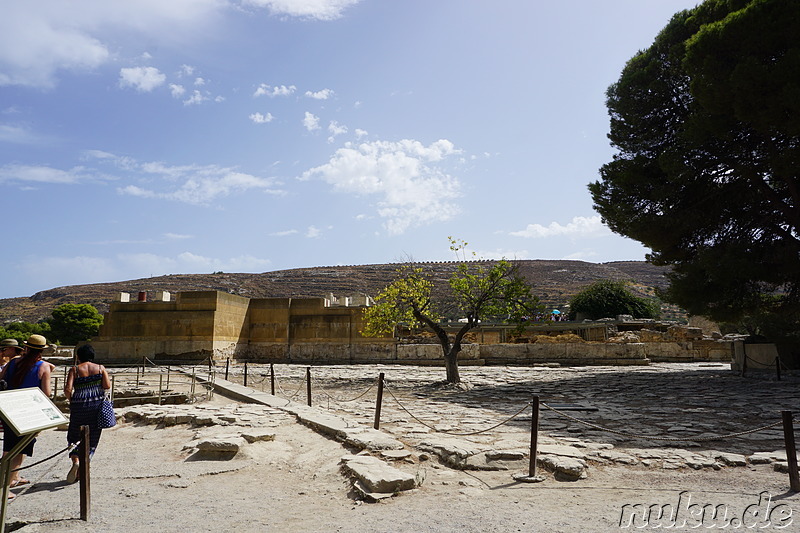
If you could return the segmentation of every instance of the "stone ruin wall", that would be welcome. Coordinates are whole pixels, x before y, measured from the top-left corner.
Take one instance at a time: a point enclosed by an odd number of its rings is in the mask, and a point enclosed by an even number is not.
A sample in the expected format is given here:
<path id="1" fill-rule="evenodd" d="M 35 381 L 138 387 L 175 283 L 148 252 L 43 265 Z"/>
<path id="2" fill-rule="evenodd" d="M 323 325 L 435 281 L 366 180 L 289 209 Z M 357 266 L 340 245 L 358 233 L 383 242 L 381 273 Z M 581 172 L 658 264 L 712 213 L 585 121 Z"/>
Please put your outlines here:
<path id="1" fill-rule="evenodd" d="M 365 338 L 360 335 L 363 307 L 336 306 L 322 298 L 284 298 L 252 299 L 215 291 L 178 293 L 176 301 L 134 302 L 119 301 L 111 304 L 98 338 L 93 341 L 99 360 L 118 363 L 141 362 L 144 356 L 154 361 L 169 361 L 234 358 L 241 361 L 316 364 L 391 363 L 442 365 L 442 352 L 433 335 L 420 335 L 411 342 L 399 342 L 393 338 Z M 570 365 L 640 365 L 655 361 L 732 361 L 732 342 L 705 337 L 699 328 L 675 326 L 664 332 L 644 329 L 623 332 L 606 340 L 587 340 L 609 337 L 605 326 L 587 326 L 577 323 L 559 325 L 558 331 L 545 334 L 529 331 L 521 335 L 511 335 L 508 329 L 486 327 L 469 333 L 459 359 L 462 365 L 508 365 L 557 364 Z"/>

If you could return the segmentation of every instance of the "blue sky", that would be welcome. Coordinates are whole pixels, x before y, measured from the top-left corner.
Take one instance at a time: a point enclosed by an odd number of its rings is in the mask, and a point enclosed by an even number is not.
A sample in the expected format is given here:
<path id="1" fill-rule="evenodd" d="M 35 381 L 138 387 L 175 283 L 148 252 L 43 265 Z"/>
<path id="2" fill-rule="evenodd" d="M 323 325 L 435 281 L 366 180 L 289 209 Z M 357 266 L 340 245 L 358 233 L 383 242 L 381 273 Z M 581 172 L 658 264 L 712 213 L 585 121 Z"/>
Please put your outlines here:
<path id="1" fill-rule="evenodd" d="M 636 242 L 611 234 L 593 210 L 586 185 L 598 177 L 598 168 L 612 157 L 604 93 L 636 50 L 648 47 L 673 13 L 697 4 L 687 0 L 492 0 L 138 0 L 132 3 L 103 0 L 0 0 L 0 177 L 5 225 L 0 298 L 26 296 L 52 287 L 182 273 L 259 272 L 301 267 L 394 262 L 409 257 L 427 261 L 452 259 L 447 236 L 469 241 L 470 249 L 483 258 L 614 260 L 643 260 L 646 250 Z"/>

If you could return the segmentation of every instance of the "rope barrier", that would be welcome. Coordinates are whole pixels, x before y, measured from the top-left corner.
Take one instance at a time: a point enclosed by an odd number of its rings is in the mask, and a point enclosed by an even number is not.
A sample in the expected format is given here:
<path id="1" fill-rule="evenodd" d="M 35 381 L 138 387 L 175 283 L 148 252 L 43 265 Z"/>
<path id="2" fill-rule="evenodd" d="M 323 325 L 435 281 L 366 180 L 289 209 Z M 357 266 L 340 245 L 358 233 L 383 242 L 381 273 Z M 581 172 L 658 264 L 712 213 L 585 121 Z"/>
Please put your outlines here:
<path id="1" fill-rule="evenodd" d="M 782 425 L 782 421 L 780 421 L 753 429 L 730 434 L 691 438 L 691 437 L 678 438 L 674 437 L 663 437 L 634 434 L 611 429 L 582 420 L 562 412 L 542 402 L 541 405 L 547 409 L 552 411 L 560 416 L 587 426 L 596 429 L 632 439 L 647 440 L 653 440 L 673 442 L 684 442 L 688 441 L 697 442 L 703 442 L 719 440 L 738 437 L 748 434 L 754 433 Z"/>
<path id="2" fill-rule="evenodd" d="M 531 402 L 527 403 L 515 413 L 508 418 L 497 424 L 490 427 L 472 432 L 453 432 L 440 430 L 432 426 L 421 420 L 408 410 L 393 393 L 390 389 L 386 388 L 390 395 L 407 414 L 426 427 L 436 432 L 457 436 L 466 436 L 475 435 L 487 432 L 508 423 L 515 418 L 530 406 Z M 385 380 L 383 385 L 386 385 Z"/>
<path id="3" fill-rule="evenodd" d="M 70 450 L 76 446 L 75 444 L 70 444 L 65 448 L 46 458 L 25 466 L 12 470 L 14 472 L 21 471 L 33 467 L 50 460 L 56 457 L 66 451 Z"/>
<path id="4" fill-rule="evenodd" d="M 374 388 L 377 382 L 377 379 L 363 392 L 353 398 L 349 399 L 343 399 L 337 398 L 331 395 L 320 386 L 314 388 L 314 390 L 320 390 L 324 395 L 338 403 L 347 403 L 355 401 L 363 397 Z M 319 385 L 319 379 L 312 377 L 313 382 Z"/>
<path id="5" fill-rule="evenodd" d="M 14 498 L 8 501 L 9 505 L 14 503 L 23 495 L 52 471 L 59 463 L 54 463 L 51 467 L 46 470 L 39 476 L 28 484 L 23 490 L 16 494 Z M 37 465 L 50 460 L 67 451 L 72 451 L 70 450 L 78 445 L 76 444 L 71 444 L 65 448 L 47 458 L 18 469 L 12 470 L 12 472 L 20 471 Z"/>
<path id="6" fill-rule="evenodd" d="M 283 397 L 289 401 L 290 401 L 296 396 L 297 396 L 304 387 L 305 383 L 301 383 L 299 388 L 290 396 L 287 398 Z M 277 387 L 284 396 L 286 393 L 282 387 L 281 388 L 280 383 L 276 376 L 275 382 Z"/>

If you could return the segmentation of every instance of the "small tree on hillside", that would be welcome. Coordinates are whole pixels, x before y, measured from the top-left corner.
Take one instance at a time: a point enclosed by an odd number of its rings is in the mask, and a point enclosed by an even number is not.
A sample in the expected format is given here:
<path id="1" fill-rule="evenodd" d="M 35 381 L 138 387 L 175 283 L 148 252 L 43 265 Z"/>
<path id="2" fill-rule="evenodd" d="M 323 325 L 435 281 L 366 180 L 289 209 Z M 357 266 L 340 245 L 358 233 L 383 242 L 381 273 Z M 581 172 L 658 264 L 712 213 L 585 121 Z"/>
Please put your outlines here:
<path id="1" fill-rule="evenodd" d="M 575 319 L 578 314 L 586 315 L 589 319 L 597 319 L 622 315 L 631 315 L 637 318 L 658 318 L 660 314 L 660 305 L 658 300 L 639 297 L 631 292 L 626 281 L 600 280 L 590 285 L 575 295 L 570 302 L 570 318 Z"/>
<path id="2" fill-rule="evenodd" d="M 449 238 L 452 250 L 461 261 L 448 281 L 448 295 L 434 295 L 434 284 L 427 276 L 423 268 L 408 264 L 398 270 L 398 277 L 375 297 L 376 304 L 365 311 L 365 325 L 362 333 L 367 336 L 377 336 L 391 334 L 396 326 L 403 324 L 411 326 L 424 327 L 432 331 L 438 338 L 445 361 L 447 383 L 460 383 L 457 360 L 465 335 L 480 324 L 482 320 L 495 319 L 516 324 L 521 328 L 526 317 L 543 310 L 537 298 L 531 295 L 530 286 L 519 274 L 517 265 L 505 260 L 487 264 L 467 262 L 464 256 L 467 243 Z M 466 318 L 454 334 L 449 333 L 438 319 L 443 316 L 459 316 Z"/>
<path id="3" fill-rule="evenodd" d="M 52 341 L 66 345 L 74 345 L 81 341 L 88 340 L 97 335 L 103 322 L 103 317 L 94 306 L 87 304 L 63 304 L 52 311 L 52 317 L 49 321 L 50 325 Z"/>

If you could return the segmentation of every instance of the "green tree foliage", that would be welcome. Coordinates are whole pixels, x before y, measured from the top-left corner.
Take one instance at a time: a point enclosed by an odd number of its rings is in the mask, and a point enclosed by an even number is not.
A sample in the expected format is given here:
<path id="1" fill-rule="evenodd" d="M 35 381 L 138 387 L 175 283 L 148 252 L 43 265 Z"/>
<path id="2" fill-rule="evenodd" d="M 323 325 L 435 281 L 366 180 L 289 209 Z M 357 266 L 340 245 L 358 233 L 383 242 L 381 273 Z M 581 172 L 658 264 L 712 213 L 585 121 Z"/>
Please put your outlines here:
<path id="1" fill-rule="evenodd" d="M 636 318 L 658 318 L 660 314 L 660 303 L 655 299 L 638 297 L 632 293 L 626 281 L 600 280 L 583 289 L 570 299 L 570 316 L 573 320 L 578 314 L 584 315 L 588 318 L 595 319 L 614 317 L 618 315 L 631 315 Z"/>
<path id="2" fill-rule="evenodd" d="M 465 335 L 485 320 L 494 319 L 516 324 L 521 328 L 526 317 L 542 310 L 537 297 L 531 296 L 530 285 L 520 276 L 516 265 L 506 260 L 489 263 L 466 262 L 465 251 L 467 243 L 449 238 L 452 250 L 460 260 L 456 270 L 449 279 L 447 295 L 435 296 L 434 283 L 427 277 L 423 268 L 408 264 L 398 270 L 398 277 L 375 297 L 376 304 L 365 311 L 365 325 L 362 333 L 367 336 L 390 335 L 399 324 L 427 328 L 435 334 L 440 343 L 445 361 L 447 383 L 460 383 L 457 359 Z M 466 319 L 453 334 L 439 320 L 444 316 L 458 316 Z"/>
<path id="3" fill-rule="evenodd" d="M 653 251 L 648 257 L 654 264 L 671 266 L 670 287 L 659 295 L 694 314 L 734 323 L 746 316 L 778 317 L 797 331 L 800 317 L 800 48 L 800 2 L 783 0 L 708 0 L 694 9 L 677 13 L 656 38 L 651 47 L 634 55 L 606 96 L 611 119 L 610 141 L 619 151 L 600 171 L 601 180 L 589 185 L 596 209 L 613 231 L 641 242 Z"/>
<path id="4" fill-rule="evenodd" d="M 13 338 L 21 343 L 27 340 L 31 335 L 36 334 L 42 335 L 49 339 L 51 334 L 49 322 L 34 323 L 24 322 L 12 322 L 0 328 L 0 339 Z"/>
<path id="5" fill-rule="evenodd" d="M 52 317 L 49 321 L 52 339 L 47 340 L 66 345 L 74 345 L 81 341 L 88 340 L 97 335 L 103 322 L 103 317 L 94 306 L 87 304 L 63 304 L 52 310 Z"/>

